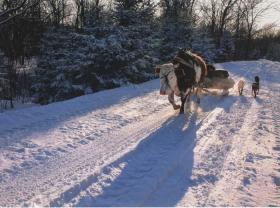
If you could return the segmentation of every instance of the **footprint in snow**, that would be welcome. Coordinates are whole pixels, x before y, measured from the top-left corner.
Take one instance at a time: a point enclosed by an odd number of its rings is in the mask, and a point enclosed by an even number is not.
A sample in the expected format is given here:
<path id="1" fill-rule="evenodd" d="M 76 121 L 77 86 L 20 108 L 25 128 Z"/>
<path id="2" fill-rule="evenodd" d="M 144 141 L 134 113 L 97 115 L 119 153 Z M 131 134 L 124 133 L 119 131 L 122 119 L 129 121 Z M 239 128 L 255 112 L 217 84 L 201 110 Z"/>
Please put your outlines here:
<path id="1" fill-rule="evenodd" d="M 276 186 L 280 188 L 280 177 L 273 176 L 273 180 L 276 185 Z"/>
<path id="2" fill-rule="evenodd" d="M 71 144 L 67 144 L 68 147 L 76 149 L 77 147 Z"/>
<path id="3" fill-rule="evenodd" d="M 48 156 L 53 156 L 55 154 L 49 151 L 45 150 L 44 153 Z"/>
<path id="4" fill-rule="evenodd" d="M 46 155 L 43 154 L 35 156 L 35 159 L 41 161 L 43 161 L 47 159 L 49 157 Z"/>
<path id="5" fill-rule="evenodd" d="M 66 153 L 67 151 L 66 150 L 59 147 L 56 149 L 56 150 L 60 152 Z"/>
<path id="6" fill-rule="evenodd" d="M 25 152 L 25 148 L 13 147 L 9 147 L 8 150 L 14 152 L 21 153 Z"/>
<path id="7" fill-rule="evenodd" d="M 79 144 L 85 145 L 89 143 L 89 142 L 85 140 L 82 140 L 78 142 L 81 143 Z"/>
<path id="8" fill-rule="evenodd" d="M 273 148 L 275 151 L 280 151 L 280 146 L 277 146 Z"/>
<path id="9" fill-rule="evenodd" d="M 38 145 L 31 142 L 22 142 L 21 144 L 26 148 L 34 148 L 38 147 Z"/>
<path id="10" fill-rule="evenodd" d="M 95 138 L 91 136 L 87 136 L 89 137 L 84 138 L 91 141 L 95 139 Z"/>

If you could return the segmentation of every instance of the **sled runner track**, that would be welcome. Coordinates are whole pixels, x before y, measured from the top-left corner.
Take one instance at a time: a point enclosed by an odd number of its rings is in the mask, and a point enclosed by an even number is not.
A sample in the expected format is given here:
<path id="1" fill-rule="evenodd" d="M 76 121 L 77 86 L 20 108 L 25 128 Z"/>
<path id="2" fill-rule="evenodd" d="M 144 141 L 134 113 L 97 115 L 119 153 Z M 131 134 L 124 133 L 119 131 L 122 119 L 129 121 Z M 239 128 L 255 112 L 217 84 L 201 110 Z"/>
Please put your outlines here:
<path id="1" fill-rule="evenodd" d="M 127 129 L 124 134 L 116 137 L 123 140 L 117 142 L 119 144 L 106 145 L 106 148 L 101 146 L 105 145 L 102 142 L 98 143 L 101 139 L 97 141 L 93 140 L 86 149 L 80 148 L 72 154 L 68 154 L 53 158 L 41 165 L 33 167 L 29 170 L 24 170 L 16 176 L 12 183 L 6 184 L 4 183 L 12 179 L 4 177 L 0 187 L 1 196 L 4 197 L 1 203 L 11 206 L 20 204 L 23 205 L 32 205 L 32 203 L 40 205 L 62 205 L 66 203 L 77 195 L 88 186 L 95 181 L 98 176 L 101 169 L 108 163 L 119 157 L 121 151 L 129 151 L 128 146 L 136 145 L 134 141 L 128 138 L 135 139 L 137 144 L 137 139 L 141 138 L 145 138 L 145 135 L 149 135 L 161 123 L 174 114 L 168 105 L 163 111 L 155 112 L 148 121 L 141 122 L 147 126 L 141 131 L 134 132 L 134 129 L 136 129 L 143 125 L 138 124 L 139 126 L 132 126 L 130 127 L 132 134 L 127 136 Z M 101 151 L 96 151 L 97 149 L 105 150 L 111 154 L 102 156 Z M 113 135 L 113 131 L 104 136 L 109 138 Z M 19 192 L 14 194 L 6 190 L 17 191 Z M 80 166 L 83 162 L 87 162 L 85 166 Z M 34 184 L 29 184 L 28 181 L 34 181 Z M 65 190 L 61 193 L 57 193 L 58 189 L 60 191 Z M 95 149 L 96 152 L 91 152 L 91 149 Z M 62 179 L 67 177 L 67 182 Z M 18 187 L 18 183 L 23 185 Z M 52 183 L 52 187 L 47 187 Z M 71 164 L 69 167 L 65 164 Z M 59 171 L 56 167 L 60 167 Z M 92 160 L 89 165 L 89 160 Z"/>
<path id="2" fill-rule="evenodd" d="M 129 183 L 131 187 L 133 185 L 139 186 L 139 181 L 141 177 L 135 176 L 142 172 L 140 167 L 145 167 L 145 169 L 157 169 L 157 166 L 150 167 L 150 164 L 145 161 L 158 161 L 162 160 L 162 155 L 167 155 L 174 151 L 178 151 L 179 145 L 185 147 L 177 154 L 179 154 L 175 161 L 171 159 L 168 166 L 164 167 L 159 176 L 153 178 L 153 183 L 146 184 L 143 182 L 147 191 L 133 196 L 136 200 L 130 203 L 129 200 L 130 197 L 122 197 L 117 201 L 112 202 L 113 199 L 106 195 L 110 195 L 111 194 L 104 194 L 106 198 L 100 204 L 99 199 L 95 199 L 90 197 L 79 196 L 65 197 L 68 192 L 73 192 L 72 188 L 58 198 L 52 201 L 50 205 L 61 206 L 68 202 L 70 206 L 110 206 L 114 205 L 123 206 L 134 206 L 136 205 L 143 206 L 150 197 L 157 189 L 169 176 L 172 172 L 172 170 L 178 168 L 182 157 L 186 156 L 194 146 L 196 142 L 191 139 L 196 130 L 210 117 L 214 113 L 210 111 L 209 113 L 205 113 L 197 121 L 196 114 L 192 114 L 189 119 L 182 114 L 177 122 L 178 126 L 183 125 L 184 133 L 179 139 L 178 144 L 174 143 L 174 138 L 163 137 L 167 134 L 154 133 L 145 139 L 145 149 L 140 149 L 146 153 L 140 153 L 136 151 L 135 155 L 144 155 L 136 157 L 148 157 L 148 159 L 144 160 L 144 164 L 138 164 L 137 166 L 126 171 L 126 175 L 130 175 L 134 177 L 127 176 L 122 179 L 115 179 L 121 181 L 122 186 L 128 187 L 124 184 Z M 111 164 L 105 168 L 98 175 L 97 179 L 93 180 L 92 184 L 85 188 L 86 192 L 91 192 L 91 195 L 100 195 L 96 190 L 104 189 L 103 185 L 107 180 L 112 178 L 112 170 L 119 169 L 122 163 L 127 163 L 127 160 L 133 161 L 133 157 L 128 157 L 128 159 L 118 161 Z M 148 147 L 153 145 L 153 141 L 158 142 L 157 139 L 163 140 L 168 139 L 169 141 L 160 145 L 156 148 L 150 150 Z M 125 195 L 129 195 L 125 188 L 121 188 L 120 182 L 116 182 L 114 186 L 118 186 L 118 192 L 125 193 Z M 160 151 L 160 157 L 149 152 L 157 152 L 159 148 L 168 149 L 168 151 Z M 144 180 L 148 178 L 146 175 L 152 174 L 152 171 L 144 171 L 143 176 Z M 177 119 L 176 117 L 172 117 L 170 122 Z M 65 198 L 72 199 L 65 202 Z M 134 181 L 135 177 L 139 180 Z M 157 130 L 160 132 L 166 130 Z M 116 196 L 118 194 L 113 194 L 111 195 Z M 168 142 L 172 142 L 171 146 Z M 183 130 L 179 129 L 177 130 L 181 131 Z M 107 203 L 103 202 L 107 200 Z"/>
<path id="3" fill-rule="evenodd" d="M 280 105 L 279 107 L 280 99 L 280 89 L 279 78 L 277 72 L 279 73 L 280 69 L 279 63 L 275 63 L 273 67 L 274 69 L 275 77 L 274 75 L 272 79 L 267 79 L 273 83 L 269 86 L 274 89 L 275 93 L 272 94 L 272 90 L 268 92 L 270 98 L 272 97 L 277 100 L 274 103 L 272 99 L 268 99 L 270 107 L 271 107 L 273 113 L 272 114 L 272 118 L 276 134 L 275 133 L 276 140 L 275 145 L 272 149 L 276 152 L 277 158 L 275 162 L 276 164 L 275 172 L 272 175 L 273 181 L 276 186 L 276 194 L 274 195 L 275 201 L 273 205 L 271 202 L 270 206 L 272 206 L 279 207 L 280 205 L 280 133 L 279 135 L 280 129 Z"/>
<path id="4" fill-rule="evenodd" d="M 183 115 L 169 119 L 166 125 L 173 127 L 173 121 L 178 125 L 183 125 L 183 130 L 180 128 L 176 129 L 182 133 L 178 133 L 181 135 L 180 139 L 165 137 L 172 130 L 163 129 L 159 129 L 148 137 L 137 150 L 133 153 L 111 164 L 105 168 L 99 176 L 99 180 L 95 181 L 87 188 L 86 192 L 90 192 L 92 196 L 97 194 L 96 198 L 80 195 L 70 201 L 71 203 L 66 205 L 73 206 L 110 206 L 114 205 L 121 206 L 146 206 L 145 202 L 171 174 L 173 169 L 177 169 L 183 157 L 192 152 L 192 149 L 195 143 L 191 138 L 195 131 L 199 128 L 202 123 L 201 119 L 196 125 L 196 117 L 193 113 L 188 119 Z M 107 180 L 112 178 L 112 172 L 116 172 L 124 164 L 128 163 L 132 163 L 133 165 L 124 169 L 122 174 L 117 176 L 115 180 L 108 188 L 103 185 Z M 130 191 L 135 189 L 144 191 L 136 193 L 131 194 Z M 97 191 L 99 188 L 103 190 L 109 189 L 102 194 Z M 178 155 L 176 159 L 172 156 L 175 150 Z M 137 158 L 146 158 L 139 162 Z M 116 191 L 115 187 L 117 187 L 117 193 L 112 193 Z M 61 205 L 63 204 L 55 203 L 55 205 Z M 185 157 L 189 160 L 192 157 Z M 169 165 L 164 165 L 167 161 Z M 119 199 L 115 199 L 117 195 Z M 132 202 L 131 199 L 135 199 Z M 110 171 L 107 170 L 109 167 Z M 64 198 L 63 196 L 60 200 Z"/>
<path id="5" fill-rule="evenodd" d="M 230 126 L 230 124 L 233 117 L 226 113 L 226 115 L 222 110 L 216 113 L 216 118 L 212 118 L 209 123 L 204 123 L 204 127 L 201 129 L 197 129 L 196 135 L 197 139 L 197 147 L 193 150 L 198 155 L 193 159 L 196 160 L 201 161 L 201 163 L 195 164 L 192 169 L 192 174 L 190 178 L 186 178 L 183 171 L 178 174 L 175 168 L 169 180 L 178 180 L 178 182 L 173 184 L 180 187 L 170 187 L 171 182 L 167 180 L 158 190 L 159 190 L 147 205 L 156 206 L 159 199 L 168 199 L 168 195 L 175 192 L 179 189 L 183 189 L 188 188 L 188 192 L 193 197 L 187 196 L 182 196 L 181 202 L 179 202 L 178 206 L 192 206 L 196 205 L 201 206 L 207 206 L 208 195 L 218 179 L 223 166 L 223 164 L 231 147 L 231 143 L 228 139 L 233 132 L 236 133 L 244 121 L 242 118 L 237 125 L 234 123 Z M 225 130 L 214 130 L 221 120 L 229 125 L 229 127 Z M 240 110 L 239 105 L 234 102 L 232 103 L 236 105 L 235 109 L 230 111 L 229 114 L 234 114 L 236 110 Z M 165 205 L 172 206 L 172 204 L 168 204 L 165 200 L 161 205 L 161 206 Z M 242 109 L 248 107 L 252 104 L 248 102 Z M 230 101 L 225 101 L 225 105 L 229 105 Z M 184 161 L 181 161 L 180 165 L 184 167 Z M 241 117 L 244 115 L 242 110 L 239 115 Z"/>
<path id="6" fill-rule="evenodd" d="M 230 178 L 226 180 L 231 180 L 229 179 L 237 177 L 241 174 L 239 173 L 235 173 L 238 175 L 233 176 L 230 170 L 228 170 L 229 166 L 227 163 L 233 164 L 238 163 L 239 163 L 239 167 L 242 171 L 244 168 L 245 157 L 240 159 L 241 158 L 236 156 L 242 153 L 243 152 L 237 153 L 238 149 L 242 149 L 242 147 L 247 138 L 245 137 L 244 139 L 241 135 L 246 135 L 248 130 L 242 126 L 245 126 L 252 122 L 252 118 L 255 116 L 251 113 L 255 107 L 253 99 L 251 99 L 250 102 L 250 106 L 246 106 L 240 111 L 245 113 L 244 114 L 240 116 L 244 117 L 243 124 L 239 130 L 238 131 L 237 136 L 232 137 L 231 149 L 227 154 L 224 160 L 222 169 L 220 170 L 219 175 L 220 178 L 225 178 L 229 177 Z M 219 202 L 219 199 L 217 200 L 218 197 L 214 198 L 215 200 L 212 199 L 211 194 L 218 188 L 214 186 L 219 186 L 219 181 L 217 181 L 217 182 L 209 191 L 205 205 L 210 206 L 216 206 L 214 205 L 223 206 L 234 206 L 228 202 Z M 250 83 L 251 83 L 250 79 L 255 76 L 252 72 L 250 73 L 250 69 L 243 74 L 242 78 L 246 78 L 247 85 L 249 85 L 249 91 L 251 88 Z M 231 186 L 232 190 L 235 186 L 238 186 L 238 181 L 236 180 L 232 180 Z M 260 70 L 256 71 L 253 72 L 257 75 L 260 71 Z M 236 78 L 237 81 L 240 78 Z M 220 201 L 224 201 L 226 200 L 222 200 Z M 233 160 L 235 159 L 236 161 Z"/>
<path id="7" fill-rule="evenodd" d="M 240 177 L 241 173 L 236 170 L 235 175 L 232 175 L 231 169 L 237 169 L 244 170 L 245 168 L 244 164 L 246 157 L 242 158 L 241 156 L 244 156 L 242 151 L 241 151 L 245 143 L 249 136 L 247 126 L 257 121 L 253 119 L 255 115 L 254 109 L 256 108 L 255 102 L 252 98 L 250 101 L 250 107 L 246 106 L 242 111 L 244 112 L 244 118 L 243 123 L 240 129 L 236 135 L 232 139 L 231 148 L 224 160 L 223 166 L 220 171 L 219 175 L 222 180 L 216 182 L 212 189 L 209 191 L 207 199 L 205 204 L 209 206 L 236 206 L 236 204 L 230 204 L 233 202 L 229 202 L 234 188 L 238 186 L 240 181 L 234 179 Z M 223 198 L 224 197 L 215 196 L 215 192 L 218 188 L 219 191 L 219 186 L 224 186 L 224 180 L 232 180 L 231 183 L 230 189 L 222 190 L 228 192 L 227 197 Z M 249 74 L 250 71 L 245 72 L 241 78 L 246 78 L 247 85 L 250 91 L 250 79 L 256 75 L 261 71 L 259 69 L 258 71 L 254 71 L 255 75 L 251 73 Z M 214 193 L 214 197 L 212 196 Z M 238 80 L 238 78 L 235 79 Z"/>
<path id="8" fill-rule="evenodd" d="M 0 183 L 1 206 L 32 205 L 32 203 L 48 206 L 50 204 L 47 202 L 53 198 L 57 198 L 56 191 L 67 188 L 69 189 L 68 194 L 73 194 L 72 191 L 77 191 L 84 187 L 94 179 L 95 175 L 104 164 L 114 160 L 134 146 L 138 139 L 154 131 L 166 119 L 171 116 L 170 111 L 163 111 L 163 116 L 158 116 L 158 119 L 150 118 L 141 123 L 136 127 L 132 125 L 129 129 L 139 129 L 135 132 L 134 130 L 130 135 L 128 132 L 118 132 L 114 137 L 114 132 L 104 136 L 104 139 L 111 137 L 118 139 L 118 143 L 106 144 L 102 143 L 102 137 L 84 148 L 80 148 L 72 153 L 61 157 L 51 159 L 45 164 L 39 165 L 29 170 L 26 170 L 16 176 L 14 180 L 6 179 Z M 106 153 L 102 154 L 102 150 L 106 149 Z M 93 147 L 96 152 L 90 152 Z M 18 202 L 29 202 L 26 204 L 22 204 Z M 151 122 L 156 125 L 144 125 L 146 124 L 150 124 Z M 9 180 L 8 184 L 2 183 Z M 68 181 L 63 181 L 65 177 Z M 34 181 L 31 185 L 29 181 Z M 49 187 L 50 183 L 54 187 Z M 73 186 L 78 188 L 71 189 Z M 44 186 L 45 183 L 48 186 Z"/>
<path id="9" fill-rule="evenodd" d="M 102 189 L 107 189 L 104 186 L 108 180 L 116 176 L 112 176 L 112 172 L 116 171 L 120 167 L 122 163 L 126 163 L 130 160 L 133 160 L 133 156 L 128 158 L 130 159 L 121 161 L 114 162 L 109 165 L 105 166 L 95 177 L 91 176 L 79 183 L 79 185 L 72 187 L 63 193 L 57 198 L 51 201 L 50 206 L 62 206 L 67 204 L 77 206 L 88 206 L 92 205 L 101 206 L 109 206 L 120 203 L 119 205 L 136 205 L 134 204 L 137 203 L 141 206 L 144 200 L 143 198 L 149 197 L 154 189 L 153 186 L 158 186 L 158 183 L 168 177 L 168 171 L 162 171 L 158 178 L 159 182 L 155 179 L 153 183 L 145 184 L 145 190 L 149 186 L 151 186 L 151 192 L 149 188 L 145 193 L 140 193 L 145 196 L 140 197 L 135 201 L 131 204 L 129 202 L 128 198 L 123 199 L 118 202 L 112 203 L 107 202 L 107 204 L 103 202 L 99 204 L 98 200 L 94 199 L 88 200 L 92 203 L 84 202 L 83 196 L 79 196 L 81 191 L 87 191 L 91 189 L 92 194 L 96 195 L 100 194 L 95 190 L 98 186 Z M 133 186 L 133 181 L 137 178 L 140 180 L 139 176 L 136 174 L 144 174 L 144 177 L 147 173 L 151 174 L 152 171 L 147 171 L 153 167 L 149 167 L 150 164 L 145 161 L 143 165 L 137 165 L 136 170 L 132 169 L 131 171 L 127 171 L 127 174 L 134 177 L 125 177 L 125 181 L 122 181 L 123 185 L 127 183 L 128 180 L 130 184 L 127 186 Z M 186 129 L 190 128 L 190 131 L 194 131 L 191 129 L 193 126 L 195 121 L 192 114 L 190 120 L 182 116 L 180 120 L 181 122 L 186 121 L 185 127 Z M 172 145 L 166 143 L 165 145 L 160 153 L 161 157 L 169 152 L 165 149 L 171 149 L 171 150 L 177 146 L 173 147 L 174 141 L 171 140 Z M 146 148 L 153 143 L 148 141 L 157 137 L 152 135 L 158 133 L 153 133 L 149 135 L 148 139 L 146 138 L 144 142 Z M 146 154 L 142 157 L 147 157 L 151 160 L 161 160 L 152 154 L 153 155 Z M 173 121 L 171 120 L 177 119 L 177 115 L 174 117 L 169 114 L 169 118 L 167 123 Z M 127 190 L 123 190 L 120 186 L 119 188 L 119 192 L 129 194 Z M 145 136 L 141 130 L 138 136 L 145 138 Z M 186 145 L 189 150 L 195 144 L 191 143 L 191 144 Z M 202 121 L 207 118 L 205 117 L 195 126 L 200 126 L 202 123 Z M 136 180 L 134 185 L 138 185 L 139 181 Z M 78 188 L 79 195 L 75 194 Z M 105 201 L 109 200 L 110 202 L 110 197 L 105 196 L 108 197 Z M 155 148 L 149 151 L 157 151 Z M 115 192 L 113 195 L 114 196 L 118 195 Z M 168 169 L 172 168 L 174 166 L 170 166 Z M 167 173 L 167 176 L 164 176 L 164 173 Z M 136 150 L 135 154 L 139 154 Z M 80 184 L 87 184 L 82 186 Z M 143 167 L 145 167 L 143 172 Z M 169 147 L 165 146 L 169 145 Z"/>
<path id="10" fill-rule="evenodd" d="M 31 132 L 33 133 L 45 131 L 56 127 L 58 127 L 54 125 L 58 125 L 65 122 L 73 120 L 78 117 L 82 118 L 88 116 L 88 114 L 92 114 L 89 116 L 102 120 L 102 110 L 112 106 L 104 104 L 104 106 L 94 103 L 95 96 L 91 97 L 93 98 L 88 97 L 80 101 L 83 105 L 78 105 L 73 107 L 68 103 L 65 104 L 65 107 L 61 107 L 62 105 L 56 108 L 57 103 L 52 104 L 48 106 L 42 106 L 41 108 L 35 107 L 33 114 L 29 114 L 24 112 L 18 111 L 12 112 L 8 112 L 4 115 L 4 119 L 0 120 L 3 124 L 8 123 L 12 125 L 0 125 L 0 142 L 1 144 L 0 149 L 5 148 L 10 145 L 17 142 L 21 142 L 25 137 L 30 136 Z M 148 95 L 153 94 L 157 99 L 156 92 L 143 92 Z M 129 96 L 131 97 L 126 98 L 128 100 L 132 97 L 132 100 L 140 100 L 140 98 Z M 23 119 L 17 124 L 13 119 Z M 115 95 L 117 96 L 119 94 L 125 98 L 122 92 Z M 151 98 L 147 103 L 152 103 Z M 105 95 L 104 97 L 105 99 L 109 96 Z M 165 106 L 161 104 L 159 107 Z M 149 98 L 151 96 L 145 96 Z M 75 98 L 78 100 L 80 98 Z M 18 135 L 21 134 L 21 137 Z M 96 110 L 93 112 L 91 111 Z"/>
<path id="11" fill-rule="evenodd" d="M 177 205 L 182 206 L 214 206 L 218 202 L 218 206 L 227 206 L 228 204 L 219 204 L 219 201 L 209 201 L 209 196 L 222 176 L 223 169 L 227 169 L 230 167 L 224 165 L 234 146 L 238 146 L 237 138 L 230 136 L 233 133 L 238 135 L 247 134 L 246 129 L 242 130 L 241 127 L 249 121 L 251 120 L 251 112 L 255 107 L 252 103 L 255 99 L 246 99 L 242 96 L 237 103 L 232 102 L 234 107 L 228 107 L 229 101 L 225 106 L 230 109 L 229 114 L 225 114 L 217 117 L 217 118 L 212 125 L 219 126 L 219 121 L 223 121 L 223 128 L 227 128 L 225 130 L 211 131 L 211 125 L 203 124 L 208 128 L 202 133 L 203 137 L 199 137 L 200 133 L 198 130 L 198 141 L 196 146 L 200 147 L 196 151 L 198 154 L 198 161 L 203 161 L 202 164 L 194 165 L 192 176 L 191 180 L 186 182 L 185 186 L 196 187 L 194 188 L 189 188 L 188 193 Z M 176 188 L 170 187 L 167 185 L 159 188 L 159 190 L 171 190 L 170 192 L 166 191 L 158 191 L 160 192 L 157 197 L 155 195 L 151 205 L 157 205 L 157 199 L 164 199 L 175 192 Z M 186 180 L 183 175 L 179 178 L 178 182 Z M 176 170 L 174 170 L 174 174 L 170 180 L 174 180 L 176 176 Z M 251 78 L 252 74 L 246 74 L 248 75 L 247 79 Z M 161 206 L 165 206 L 167 202 L 162 202 Z M 253 71 L 257 74 L 260 71 Z M 240 141 L 246 141 L 246 138 Z M 238 157 L 236 158 L 243 160 L 242 158 Z M 250 83 L 248 79 L 246 83 Z M 222 142 L 222 144 L 216 145 Z M 227 196 L 223 197 L 227 199 Z M 238 80 L 237 76 L 235 79 Z M 198 153 L 202 152 L 201 155 Z M 235 142 L 233 146 L 233 142 Z"/>
<path id="12" fill-rule="evenodd" d="M 273 197 L 278 195 L 273 187 L 267 187 L 263 184 L 266 180 L 270 180 L 270 174 L 274 171 L 270 169 L 273 167 L 273 160 L 270 160 L 270 156 L 265 155 L 270 153 L 266 149 L 257 151 L 255 150 L 256 156 L 249 152 L 253 151 L 256 147 L 260 146 L 259 143 L 270 142 L 257 139 L 259 135 L 258 125 L 267 125 L 264 123 L 259 123 L 267 117 L 269 119 L 272 108 L 265 105 L 263 106 L 259 104 L 271 102 L 269 94 L 270 89 L 268 83 L 268 76 L 266 72 L 261 78 L 263 82 L 261 90 L 260 97 L 255 100 L 253 98 L 253 104 L 248 111 L 244 124 L 245 124 L 240 131 L 239 137 L 237 133 L 233 140 L 234 142 L 232 151 L 228 154 L 227 159 L 222 171 L 221 170 L 222 179 L 218 181 L 210 193 L 207 201 L 207 205 L 214 206 L 258 206 L 279 205 L 279 198 L 278 201 Z M 262 158 L 265 159 L 257 162 L 259 167 L 255 167 L 250 164 L 252 157 Z M 265 175 L 269 175 L 258 179 L 256 174 L 261 171 Z M 267 98 L 261 103 L 258 102 L 263 97 Z M 265 165 L 271 168 L 260 168 Z M 239 188 L 245 185 L 244 190 Z M 249 145 L 253 149 L 252 150 L 248 149 Z M 264 66 L 260 66 L 260 68 L 264 68 Z M 269 146 L 269 144 L 265 144 L 265 146 Z M 267 169 L 267 171 L 263 171 L 263 169 Z M 242 170 L 240 171 L 232 171 L 234 170 Z M 261 128 L 268 128 L 264 126 Z"/>
<path id="13" fill-rule="evenodd" d="M 34 112 L 40 112 L 41 117 L 35 125 L 31 115 L 31 120 L 27 119 L 22 125 L 16 125 L 18 129 L 4 130 L 0 138 L 0 164 L 2 155 L 8 158 L 12 162 L 5 166 L 0 165 L 0 178 L 4 175 L 13 174 L 29 166 L 33 166 L 44 162 L 44 160 L 64 154 L 86 145 L 99 137 L 112 131 L 116 131 L 123 128 L 130 123 L 142 120 L 149 115 L 160 111 L 168 106 L 167 100 L 159 99 L 158 92 L 153 90 L 147 93 L 147 89 L 140 90 L 139 96 L 136 96 L 131 99 L 124 92 L 116 93 L 123 97 L 120 103 L 110 105 L 106 108 L 100 109 L 95 105 L 90 98 L 80 100 L 85 102 L 81 108 L 84 113 L 79 114 L 76 107 L 69 109 L 66 104 L 66 109 L 61 109 L 61 113 L 53 106 L 54 110 L 50 110 L 50 116 L 46 116 L 45 107 L 51 108 L 52 105 L 39 108 Z M 70 111 L 71 116 L 65 118 L 65 111 Z M 5 118 L 0 118 L 0 122 L 5 123 Z M 14 116 L 21 112 L 14 112 Z M 93 99 L 98 100 L 93 95 Z M 52 118 L 57 118 L 56 120 Z"/>
<path id="14" fill-rule="evenodd" d="M 164 135 L 168 135 L 168 131 L 165 133 L 155 133 L 155 135 L 151 135 L 151 143 L 146 138 L 145 149 L 140 149 L 145 152 L 143 153 L 136 151 L 135 155 L 146 155 L 144 156 L 137 156 L 138 159 L 142 157 L 147 158 L 142 164 L 137 163 L 137 167 L 128 168 L 125 175 L 129 175 L 134 177 L 124 176 L 118 176 L 122 179 L 114 179 L 118 181 L 109 186 L 118 187 L 118 192 L 122 193 L 119 200 L 111 201 L 115 199 L 109 196 L 115 194 L 105 194 L 101 198 L 105 197 L 100 204 L 99 196 L 98 199 L 85 196 L 78 196 L 68 205 L 81 206 L 110 206 L 114 205 L 123 206 L 133 206 L 131 205 L 145 206 L 150 205 L 149 200 L 154 193 L 161 189 L 162 184 L 172 175 L 174 170 L 180 169 L 185 166 L 181 163 L 191 164 L 186 161 L 191 161 L 191 153 L 196 141 L 193 140 L 195 133 L 200 127 L 205 122 L 212 117 L 212 119 L 220 113 L 215 113 L 211 112 L 206 114 L 197 122 L 195 113 L 192 115 L 183 128 L 184 130 L 179 138 L 178 144 L 174 145 L 175 138 L 164 137 Z M 130 187 L 131 190 L 135 190 L 131 186 L 135 185 L 140 189 L 139 181 L 142 177 L 147 180 L 149 175 L 153 174 L 153 171 L 144 171 L 145 173 L 140 174 L 141 177 L 137 176 L 142 172 L 140 167 L 144 167 L 149 170 L 156 169 L 161 169 L 161 174 L 153 178 L 153 183 L 146 184 L 145 181 L 140 183 L 147 191 L 137 194 L 129 194 L 126 187 Z M 93 195 L 99 195 L 94 190 L 102 189 L 103 183 L 111 177 L 112 171 L 103 171 L 100 175 L 100 180 L 94 182 L 91 186 L 87 187 L 87 192 L 89 192 Z M 129 160 L 134 161 L 133 157 L 128 157 L 127 161 L 124 159 L 110 165 L 110 169 L 119 169 L 121 163 L 125 163 Z M 165 161 L 170 161 L 166 167 L 161 167 L 162 162 L 158 162 L 158 165 L 150 164 L 145 161 L 159 161 L 163 160 L 162 155 L 166 155 Z M 153 146 L 153 140 L 155 141 L 158 139 L 165 141 L 156 148 L 150 150 L 148 146 Z M 157 151 L 161 148 L 167 149 L 170 151 L 162 151 L 160 157 L 154 153 L 150 155 L 150 152 Z M 66 202 L 62 203 L 64 196 L 57 199 L 55 205 L 61 205 Z M 185 116 L 181 117 L 176 123 L 180 126 L 184 123 Z M 172 155 L 169 160 L 168 155 L 175 151 L 179 153 L 175 160 Z M 166 147 L 170 141 L 174 144 L 170 147 Z M 136 198 L 133 202 L 129 202 L 129 198 Z M 115 188 L 108 188 L 110 193 Z M 220 102 L 227 102 L 226 99 Z M 132 180 L 136 177 L 139 180 Z M 182 131 L 180 128 L 176 131 Z M 165 132 L 164 128 L 163 130 L 158 130 Z M 125 184 L 129 183 L 129 185 Z"/>

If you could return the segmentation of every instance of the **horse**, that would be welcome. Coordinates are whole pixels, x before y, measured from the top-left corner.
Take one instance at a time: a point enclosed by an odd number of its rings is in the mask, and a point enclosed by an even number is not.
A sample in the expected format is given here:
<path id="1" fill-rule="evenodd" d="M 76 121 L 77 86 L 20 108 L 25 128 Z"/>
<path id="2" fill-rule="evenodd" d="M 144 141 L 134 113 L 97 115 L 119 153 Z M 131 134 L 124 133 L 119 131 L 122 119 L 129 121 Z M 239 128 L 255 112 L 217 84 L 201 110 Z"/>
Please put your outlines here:
<path id="1" fill-rule="evenodd" d="M 189 102 L 190 100 L 191 93 L 195 92 L 197 99 L 198 104 L 200 101 L 199 95 L 201 91 L 204 77 L 207 75 L 207 67 L 205 63 L 202 58 L 197 55 L 190 52 L 181 51 L 180 50 L 171 63 L 160 65 L 155 66 L 155 73 L 159 74 L 161 86 L 160 93 L 161 95 L 168 94 L 168 99 L 171 104 L 175 110 L 180 108 L 180 114 L 184 113 L 184 108 L 186 101 Z M 174 94 L 181 98 L 181 105 L 176 105 L 174 98 Z"/>

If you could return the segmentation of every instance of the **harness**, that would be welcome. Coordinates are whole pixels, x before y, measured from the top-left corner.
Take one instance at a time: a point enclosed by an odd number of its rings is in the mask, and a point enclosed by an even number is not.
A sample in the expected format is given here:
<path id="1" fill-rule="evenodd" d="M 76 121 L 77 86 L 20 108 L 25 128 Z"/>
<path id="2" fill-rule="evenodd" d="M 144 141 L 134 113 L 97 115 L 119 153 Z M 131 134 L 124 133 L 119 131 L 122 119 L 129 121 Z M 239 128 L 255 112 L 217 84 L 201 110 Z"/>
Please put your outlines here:
<path id="1" fill-rule="evenodd" d="M 187 62 L 183 59 L 177 56 L 175 56 L 174 61 L 176 61 L 185 66 L 189 67 L 190 68 L 194 68 L 194 64 L 193 60 L 191 60 L 193 64 L 192 65 Z"/>
<path id="2" fill-rule="evenodd" d="M 204 78 L 208 73 L 207 66 L 205 62 L 201 57 L 196 54 L 192 53 L 189 51 L 180 50 L 173 60 L 173 64 L 175 65 L 175 69 L 177 70 L 181 70 L 183 76 L 187 77 L 189 82 L 191 82 L 191 87 L 198 84 L 202 84 L 204 80 Z"/>
<path id="3" fill-rule="evenodd" d="M 184 91 L 185 92 L 189 87 L 191 90 L 196 83 L 196 76 L 195 63 L 193 59 L 189 56 L 189 54 L 178 54 L 178 55 L 174 57 L 173 61 L 174 67 L 175 65 L 174 69 L 177 79 L 177 83 L 180 91 Z M 190 62 L 190 63 L 183 59 L 180 55 L 184 57 L 184 55 L 188 55 L 188 57 L 186 57 L 186 59 L 188 58 Z"/>

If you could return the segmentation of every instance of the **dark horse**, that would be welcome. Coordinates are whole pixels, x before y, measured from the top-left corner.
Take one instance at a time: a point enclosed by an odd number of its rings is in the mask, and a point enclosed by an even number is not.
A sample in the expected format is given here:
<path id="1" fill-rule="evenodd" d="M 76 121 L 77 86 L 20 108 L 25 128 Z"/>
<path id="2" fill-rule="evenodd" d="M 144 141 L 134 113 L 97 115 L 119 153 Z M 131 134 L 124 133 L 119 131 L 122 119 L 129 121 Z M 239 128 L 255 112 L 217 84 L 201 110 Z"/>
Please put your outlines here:
<path id="1" fill-rule="evenodd" d="M 164 87 L 167 89 L 161 89 L 161 94 L 168 94 L 168 98 L 174 109 L 180 108 L 180 113 L 184 113 L 184 106 L 187 100 L 189 103 L 191 93 L 195 91 L 196 96 L 201 89 L 201 85 L 205 76 L 207 75 L 207 67 L 205 63 L 202 58 L 195 54 L 181 50 L 177 54 L 172 61 L 172 63 L 156 66 L 156 71 L 160 76 L 161 84 L 161 88 Z M 176 105 L 174 99 L 174 94 L 181 97 L 181 106 Z M 197 97 L 197 101 L 199 102 L 199 97 Z"/>

